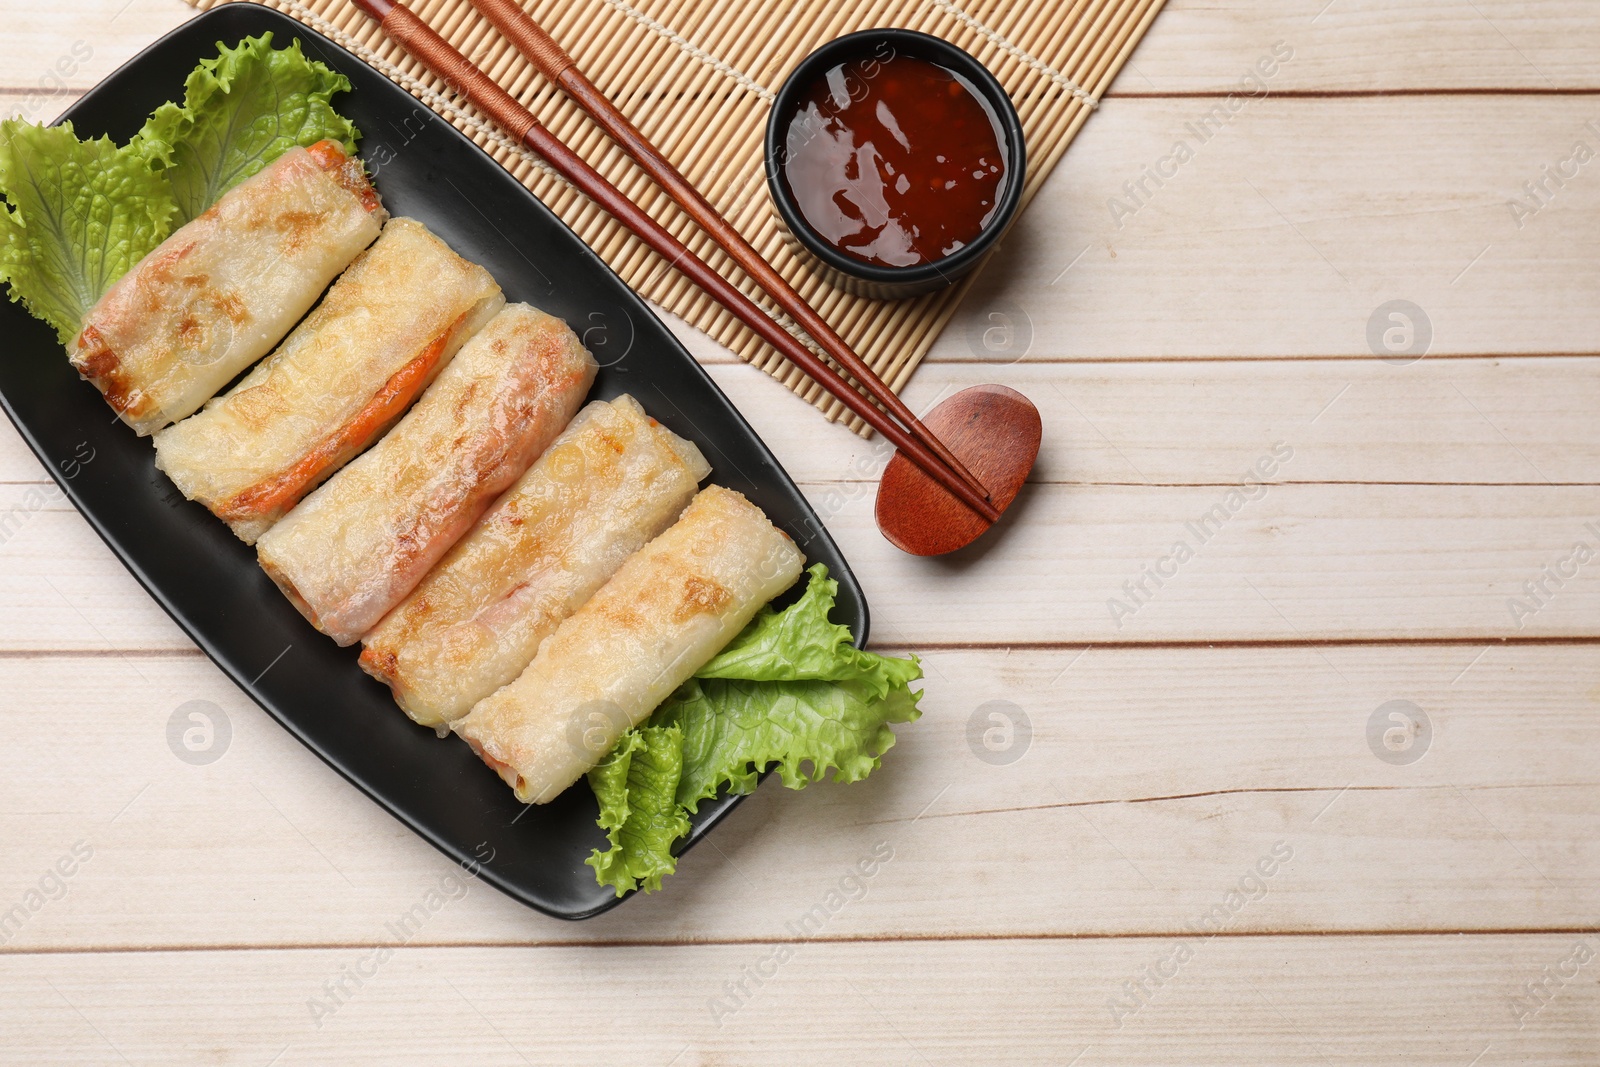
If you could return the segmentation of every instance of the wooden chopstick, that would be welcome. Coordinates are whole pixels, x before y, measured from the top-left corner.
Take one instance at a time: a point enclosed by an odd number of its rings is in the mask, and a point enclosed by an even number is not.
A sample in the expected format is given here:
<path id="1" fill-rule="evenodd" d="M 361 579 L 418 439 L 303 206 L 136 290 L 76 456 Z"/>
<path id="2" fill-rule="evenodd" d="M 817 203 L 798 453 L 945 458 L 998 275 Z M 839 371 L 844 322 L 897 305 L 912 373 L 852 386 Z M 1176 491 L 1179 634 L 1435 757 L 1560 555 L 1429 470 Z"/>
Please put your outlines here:
<path id="1" fill-rule="evenodd" d="M 537 121 L 536 117 L 404 5 L 395 0 L 353 0 L 359 10 L 378 21 L 386 33 L 434 73 L 446 81 L 516 139 L 542 156 L 554 170 L 642 239 L 648 245 L 891 442 L 915 464 L 978 515 L 993 523 L 1000 517 L 997 508 L 933 450 L 858 391 L 833 368 L 701 259 Z M 879 382 L 887 396 L 895 395 Z"/>
<path id="2" fill-rule="evenodd" d="M 725 218 L 578 68 L 575 61 L 515 0 L 469 0 L 530 61 L 602 127 L 678 205 L 728 253 L 750 277 L 832 357 L 916 437 L 987 499 L 988 491 L 953 453 L 933 434 L 868 365 Z"/>

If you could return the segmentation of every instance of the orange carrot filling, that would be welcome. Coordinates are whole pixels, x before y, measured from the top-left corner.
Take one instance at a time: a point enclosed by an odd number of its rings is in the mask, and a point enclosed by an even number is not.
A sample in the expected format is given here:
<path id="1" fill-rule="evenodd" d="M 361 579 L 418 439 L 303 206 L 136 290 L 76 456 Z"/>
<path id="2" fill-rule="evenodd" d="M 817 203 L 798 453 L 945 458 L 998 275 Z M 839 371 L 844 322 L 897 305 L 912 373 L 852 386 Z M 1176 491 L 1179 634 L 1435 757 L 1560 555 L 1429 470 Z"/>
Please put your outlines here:
<path id="1" fill-rule="evenodd" d="M 360 200 L 364 209 L 370 213 L 379 210 L 381 203 L 376 192 L 366 177 L 364 168 L 359 159 L 348 156 L 339 143 L 331 140 L 322 140 L 308 147 L 307 151 L 313 158 L 338 184 Z"/>
<path id="2" fill-rule="evenodd" d="M 361 449 L 403 413 L 432 376 L 449 341 L 457 334 L 465 318 L 464 314 L 417 356 L 397 371 L 359 412 L 320 442 L 287 469 L 218 503 L 213 512 L 228 522 L 283 514 L 330 472 Z"/>

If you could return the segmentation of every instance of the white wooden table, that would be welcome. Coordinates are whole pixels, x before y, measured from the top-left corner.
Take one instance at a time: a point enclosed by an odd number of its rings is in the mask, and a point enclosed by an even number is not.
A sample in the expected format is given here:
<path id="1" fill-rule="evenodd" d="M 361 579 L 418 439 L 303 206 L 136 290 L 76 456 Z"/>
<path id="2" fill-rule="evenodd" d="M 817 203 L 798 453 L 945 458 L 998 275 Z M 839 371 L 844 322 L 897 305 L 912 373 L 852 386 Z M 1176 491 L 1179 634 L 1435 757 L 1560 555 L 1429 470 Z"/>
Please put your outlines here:
<path id="1" fill-rule="evenodd" d="M 0 951 L 0 1062 L 23 1064 L 1080 1064 L 1593 1064 L 1600 1061 L 1600 467 L 1600 161 L 1573 161 L 1575 143 L 1600 153 L 1600 12 L 1590 0 L 1295 0 L 1259 5 L 1173 0 L 912 385 L 914 407 L 966 383 L 1000 380 L 1034 397 L 1045 417 L 1045 452 L 1011 518 L 978 550 L 940 562 L 905 558 L 881 540 L 870 519 L 877 454 L 702 338 L 689 341 L 822 510 L 869 593 L 876 646 L 924 657 L 927 711 L 868 783 L 790 793 L 769 782 L 656 894 L 583 925 L 545 919 L 482 885 L 452 893 L 451 865 L 305 751 L 203 658 L 59 497 L 9 426 L 1 429 L 0 684 L 0 911 L 44 897 Z M 3 1 L 0 108 L 45 120 L 190 11 L 176 0 Z M 209 700 L 232 727 L 224 756 L 202 767 L 175 758 L 165 731 L 177 707 Z M 1191 131 L 1274 46 L 1292 51 L 1267 86 L 1200 138 Z M 374 957 L 398 917 L 425 903 L 427 920 L 393 956 Z M 873 851 L 893 855 L 860 883 L 844 879 Z M 1170 175 L 1125 199 L 1148 165 Z M 1273 451 L 1265 488 L 1241 482 Z M 1193 158 L 1161 163 L 1182 138 Z"/>

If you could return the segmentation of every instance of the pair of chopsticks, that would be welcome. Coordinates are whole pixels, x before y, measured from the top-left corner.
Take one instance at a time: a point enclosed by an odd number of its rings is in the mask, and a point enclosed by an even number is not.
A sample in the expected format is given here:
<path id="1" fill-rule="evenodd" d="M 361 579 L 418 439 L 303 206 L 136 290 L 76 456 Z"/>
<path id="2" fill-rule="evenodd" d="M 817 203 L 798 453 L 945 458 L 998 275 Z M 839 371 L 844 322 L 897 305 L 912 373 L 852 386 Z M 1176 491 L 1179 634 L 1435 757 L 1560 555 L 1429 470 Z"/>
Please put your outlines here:
<path id="1" fill-rule="evenodd" d="M 524 12 L 516 0 L 470 0 L 531 63 L 589 114 L 825 351 L 860 382 L 868 397 L 695 254 L 535 119 L 534 115 L 405 6 L 395 0 L 354 0 L 388 35 L 516 139 L 543 157 L 557 173 L 583 192 L 849 408 L 978 515 L 993 523 L 1000 517 L 985 488 L 848 345 L 583 74 L 569 55 Z"/>

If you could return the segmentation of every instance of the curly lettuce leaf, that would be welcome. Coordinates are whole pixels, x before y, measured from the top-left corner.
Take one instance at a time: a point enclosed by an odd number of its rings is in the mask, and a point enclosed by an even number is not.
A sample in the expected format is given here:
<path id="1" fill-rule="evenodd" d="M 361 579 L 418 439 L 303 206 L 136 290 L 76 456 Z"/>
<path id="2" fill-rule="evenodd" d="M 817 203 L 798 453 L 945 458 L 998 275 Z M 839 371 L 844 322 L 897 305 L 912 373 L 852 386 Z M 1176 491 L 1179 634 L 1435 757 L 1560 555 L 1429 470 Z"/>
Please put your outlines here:
<path id="1" fill-rule="evenodd" d="M 162 104 L 128 145 L 119 148 L 108 138 L 80 141 L 69 123 L 47 128 L 8 119 L 0 123 L 0 278 L 9 284 L 11 298 L 54 327 L 63 344 L 71 346 L 85 314 L 114 282 L 160 243 L 174 227 L 200 214 L 225 192 L 293 147 L 333 138 L 353 153 L 358 132 L 328 101 L 350 85 L 344 76 L 303 56 L 298 40 L 286 49 L 272 50 L 270 32 L 230 48 L 220 45 L 217 58 L 203 61 L 187 79 L 184 104 Z"/>
<path id="2" fill-rule="evenodd" d="M 619 896 L 641 885 L 647 892 L 659 889 L 662 877 L 676 870 L 671 850 L 672 843 L 689 832 L 689 821 L 675 799 L 682 764 L 683 736 L 676 726 L 651 726 L 629 731 L 605 760 L 588 773 L 590 784 L 601 803 L 599 825 L 606 830 L 610 847 L 605 853 L 595 849 L 586 863 L 595 869 L 598 883 L 611 886 Z"/>
<path id="3" fill-rule="evenodd" d="M 685 739 L 677 802 L 691 812 L 726 786 L 731 794 L 753 792 L 760 772 L 774 765 L 787 788 L 799 789 L 824 778 L 831 771 L 834 782 L 858 782 L 880 766 L 882 755 L 896 743 L 889 724 L 908 722 L 918 717 L 917 698 L 904 682 L 880 696 L 865 682 L 783 681 L 696 679 L 682 687 L 652 718 L 651 723 L 678 725 Z M 921 670 L 908 663 L 918 677 Z"/>
<path id="4" fill-rule="evenodd" d="M 890 724 L 916 720 L 920 695 L 908 687 L 923 674 L 916 660 L 886 657 L 854 648 L 847 627 L 828 621 L 838 589 L 823 566 L 816 564 L 802 598 L 781 613 L 766 607 L 729 646 L 679 689 L 641 726 L 624 734 L 610 756 L 588 776 L 601 808 L 600 825 L 607 830 L 609 849 L 590 856 L 600 881 L 621 894 L 643 883 L 646 892 L 659 888 L 660 876 L 675 869 L 671 846 L 689 830 L 687 815 L 724 789 L 734 794 L 752 792 L 762 771 L 774 765 L 787 788 L 799 789 L 830 774 L 835 782 L 858 782 L 881 764 L 881 757 L 896 742 Z M 640 809 L 651 832 L 622 833 Z M 650 771 L 635 777 L 632 768 L 647 749 Z"/>
<path id="5" fill-rule="evenodd" d="M 285 49 L 273 49 L 271 32 L 242 41 L 233 49 L 218 43 L 219 56 L 201 62 L 186 80 L 184 103 L 165 103 L 154 112 L 134 141 L 169 182 L 183 222 L 196 217 L 236 184 L 253 175 L 290 148 L 308 146 L 325 139 L 338 141 L 352 154 L 359 134 L 354 125 L 331 107 L 330 99 L 351 86 L 345 76 L 303 55 L 298 39 Z"/>
<path id="6" fill-rule="evenodd" d="M 10 119 L 0 122 L 0 240 L 0 279 L 9 283 L 11 299 L 54 327 L 64 346 L 73 343 L 84 315 L 110 286 L 166 236 L 175 207 L 166 182 L 154 174 L 137 148 L 117 146 L 108 138 L 80 141 L 69 122 L 46 128 Z"/>
<path id="7" fill-rule="evenodd" d="M 828 577 L 826 567 L 818 563 L 809 569 L 810 581 L 800 601 L 780 613 L 765 605 L 745 631 L 697 673 L 697 678 L 763 681 L 857 681 L 871 688 L 878 699 L 921 676 L 915 662 L 878 655 L 855 648 L 848 628 L 828 620 L 837 595 L 837 582 Z"/>

